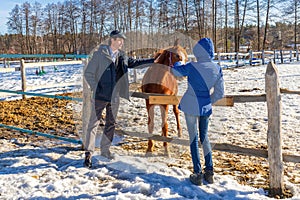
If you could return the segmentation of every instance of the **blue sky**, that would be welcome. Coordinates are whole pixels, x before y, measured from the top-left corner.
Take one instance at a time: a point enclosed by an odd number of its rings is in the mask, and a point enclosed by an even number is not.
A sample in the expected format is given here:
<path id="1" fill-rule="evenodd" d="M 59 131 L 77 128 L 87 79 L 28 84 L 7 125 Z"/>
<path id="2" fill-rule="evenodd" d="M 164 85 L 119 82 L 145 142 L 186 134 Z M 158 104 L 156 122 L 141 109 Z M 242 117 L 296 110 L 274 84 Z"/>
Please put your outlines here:
<path id="1" fill-rule="evenodd" d="M 32 0 L 3 0 L 1 1 L 0 12 L 0 34 L 2 35 L 6 33 L 7 33 L 7 29 L 6 22 L 7 24 L 7 19 L 9 16 L 9 14 L 15 6 L 17 4 L 21 5 L 22 4 L 26 2 L 30 2 L 33 6 L 33 4 Z M 36 2 L 38 2 L 42 4 L 43 7 L 49 3 L 64 2 L 64 0 L 36 0 Z"/>

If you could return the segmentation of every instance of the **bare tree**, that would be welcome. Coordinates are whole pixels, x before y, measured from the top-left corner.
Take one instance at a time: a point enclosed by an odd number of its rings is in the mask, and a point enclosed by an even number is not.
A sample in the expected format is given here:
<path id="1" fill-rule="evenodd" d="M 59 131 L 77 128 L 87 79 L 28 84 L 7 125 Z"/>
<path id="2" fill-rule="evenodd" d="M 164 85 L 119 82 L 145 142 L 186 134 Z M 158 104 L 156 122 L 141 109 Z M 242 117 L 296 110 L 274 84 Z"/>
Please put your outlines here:
<path id="1" fill-rule="evenodd" d="M 235 32 L 234 30 L 235 46 L 235 51 L 238 52 L 239 50 L 239 43 L 240 39 L 238 38 L 240 38 L 239 33 L 239 0 L 235 0 L 235 7 L 234 28 Z"/>
<path id="2" fill-rule="evenodd" d="M 248 0 L 245 0 L 244 5 L 243 13 L 242 18 L 240 29 L 239 34 L 239 41 L 243 33 L 244 27 L 244 25 L 246 14 L 248 2 Z"/>
<path id="3" fill-rule="evenodd" d="M 117 0 L 113 1 L 105 0 L 63 0 L 63 2 L 47 4 L 44 8 L 38 3 L 31 5 L 27 2 L 16 6 L 10 13 L 7 24 L 9 33 L 14 37 L 0 37 L 0 43 L 7 52 L 10 44 L 14 46 L 19 53 L 72 53 L 78 50 L 88 54 L 92 49 L 105 40 L 112 29 L 118 29 L 124 32 L 135 32 L 134 40 L 125 45 L 134 50 L 138 45 L 156 48 L 161 47 L 162 41 L 156 39 L 169 34 L 169 44 L 173 44 L 176 33 L 181 32 L 195 39 L 206 37 L 212 37 L 216 49 L 222 47 L 227 51 L 231 51 L 231 43 L 235 43 L 234 50 L 238 51 L 240 45 L 247 41 L 251 42 L 252 47 L 258 50 L 267 48 L 267 42 L 272 41 L 274 46 L 281 46 L 289 42 L 298 43 L 298 13 L 300 0 L 288 0 L 284 2 L 277 0 L 262 1 L 258 0 L 177 0 Z M 271 12 L 275 5 L 280 5 L 279 11 L 284 11 L 284 23 L 278 23 L 279 17 L 275 18 L 273 13 Z M 285 36 L 281 38 L 282 45 L 273 41 L 280 33 Z M 276 26 L 271 26 L 269 21 L 275 22 Z M 261 17 L 266 18 L 261 25 Z M 281 27 L 287 27 L 286 31 Z"/>
<path id="4" fill-rule="evenodd" d="M 41 29 L 42 23 L 42 12 L 41 8 L 42 8 L 41 4 L 37 2 L 35 2 L 32 9 L 32 14 L 30 17 L 31 30 L 31 34 L 32 42 L 31 41 L 32 49 L 32 53 L 40 53 L 43 51 L 40 49 L 38 49 L 40 45 L 38 43 L 38 35 L 41 35 L 39 30 Z"/>
<path id="5" fill-rule="evenodd" d="M 214 46 L 215 44 L 214 48 L 217 49 L 216 47 L 217 43 L 217 0 L 212 0 L 212 38 L 214 42 Z"/>
<path id="6" fill-rule="evenodd" d="M 202 31 L 201 27 L 202 23 L 201 12 L 202 11 L 201 4 L 200 0 L 194 0 L 194 6 L 196 14 L 196 22 L 199 39 L 200 38 L 202 37 L 202 32 L 200 31 Z"/>
<path id="7" fill-rule="evenodd" d="M 18 40 L 16 46 L 17 44 L 20 49 L 19 52 L 22 53 L 24 52 L 23 31 L 23 20 L 22 13 L 21 9 L 17 3 L 16 5 L 9 14 L 10 16 L 8 19 L 7 25 L 8 27 L 8 31 L 10 31 L 10 32 L 18 35 L 19 37 L 16 39 Z"/>
<path id="8" fill-rule="evenodd" d="M 296 51 L 297 47 L 297 32 L 298 16 L 298 10 L 300 5 L 300 1 L 298 0 L 294 0 L 294 48 Z"/>
<path id="9" fill-rule="evenodd" d="M 22 13 L 24 18 L 25 24 L 25 49 L 26 47 L 25 53 L 32 54 L 32 50 L 30 46 L 30 30 L 29 23 L 31 11 L 31 7 L 30 3 L 26 2 L 22 4 Z"/>
<path id="10" fill-rule="evenodd" d="M 256 0 L 257 10 L 257 50 L 259 51 L 261 49 L 260 46 L 260 4 L 259 0 Z"/>
<path id="11" fill-rule="evenodd" d="M 45 34 L 45 53 L 49 53 L 60 52 L 61 54 L 61 49 L 59 49 L 58 44 L 58 28 L 59 22 L 58 24 L 59 12 L 59 6 L 53 3 L 51 4 L 47 4 L 44 10 L 45 10 L 46 15 L 44 19 L 44 26 L 45 32 L 48 34 Z"/>
<path id="12" fill-rule="evenodd" d="M 75 52 L 78 50 L 77 46 L 78 46 L 76 38 L 78 38 L 78 25 L 80 17 L 79 10 L 78 2 L 70 0 L 71 1 L 66 1 L 64 4 L 65 9 L 64 18 L 66 23 L 65 24 L 65 28 L 70 34 L 68 39 L 67 40 L 67 41 L 70 40 L 71 45 L 68 50 L 70 52 Z"/>
<path id="13" fill-rule="evenodd" d="M 184 27 L 185 32 L 188 33 L 188 0 L 179 0 L 181 13 L 182 15 Z"/>
<path id="14" fill-rule="evenodd" d="M 265 50 L 266 48 L 267 33 L 268 31 L 269 18 L 270 4 L 270 0 L 268 0 L 267 3 L 267 10 L 266 14 L 265 27 L 263 42 L 263 46 L 262 49 Z"/>
<path id="15" fill-rule="evenodd" d="M 225 0 L 225 52 L 228 52 L 228 2 L 229 1 Z"/>

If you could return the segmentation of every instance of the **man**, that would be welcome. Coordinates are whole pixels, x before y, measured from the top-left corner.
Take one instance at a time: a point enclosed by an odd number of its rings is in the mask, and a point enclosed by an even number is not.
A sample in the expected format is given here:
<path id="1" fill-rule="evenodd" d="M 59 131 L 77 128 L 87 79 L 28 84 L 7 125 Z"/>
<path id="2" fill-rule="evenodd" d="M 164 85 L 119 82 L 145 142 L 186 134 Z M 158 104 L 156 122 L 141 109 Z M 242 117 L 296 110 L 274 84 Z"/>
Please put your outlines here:
<path id="1" fill-rule="evenodd" d="M 90 168 L 92 167 L 92 155 L 95 149 L 95 140 L 98 126 L 99 126 L 103 110 L 106 109 L 106 113 L 104 129 L 100 145 L 101 155 L 109 159 L 114 159 L 109 149 L 111 145 L 114 135 L 117 114 L 119 103 L 119 96 L 129 100 L 129 93 L 128 68 L 133 68 L 142 65 L 142 67 L 147 67 L 143 64 L 149 64 L 154 62 L 154 59 L 149 59 L 139 60 L 127 57 L 127 55 L 121 49 L 126 38 L 124 34 L 117 30 L 113 30 L 110 34 L 108 45 L 102 44 L 94 54 L 86 69 L 84 73 L 85 78 L 93 94 L 92 103 L 92 113 L 88 124 L 86 137 L 84 166 Z"/>

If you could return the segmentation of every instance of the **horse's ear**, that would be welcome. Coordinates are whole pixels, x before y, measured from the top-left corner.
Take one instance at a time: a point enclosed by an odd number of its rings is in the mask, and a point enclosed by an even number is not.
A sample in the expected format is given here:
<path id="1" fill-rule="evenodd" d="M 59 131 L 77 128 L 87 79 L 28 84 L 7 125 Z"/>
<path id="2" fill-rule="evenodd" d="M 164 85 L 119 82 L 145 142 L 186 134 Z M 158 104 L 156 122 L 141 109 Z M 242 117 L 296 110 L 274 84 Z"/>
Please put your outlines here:
<path id="1" fill-rule="evenodd" d="M 161 52 L 156 52 L 154 56 L 154 59 L 157 59 L 161 54 Z"/>
<path id="2" fill-rule="evenodd" d="M 157 56 L 155 60 L 157 60 L 155 62 L 157 63 L 164 64 L 164 63 L 166 56 L 167 51 L 165 50 L 161 51 L 163 52 L 158 53 L 158 58 Z"/>
<path id="3" fill-rule="evenodd" d="M 174 46 L 178 46 L 180 41 L 179 40 L 178 38 L 177 38 L 174 43 Z"/>

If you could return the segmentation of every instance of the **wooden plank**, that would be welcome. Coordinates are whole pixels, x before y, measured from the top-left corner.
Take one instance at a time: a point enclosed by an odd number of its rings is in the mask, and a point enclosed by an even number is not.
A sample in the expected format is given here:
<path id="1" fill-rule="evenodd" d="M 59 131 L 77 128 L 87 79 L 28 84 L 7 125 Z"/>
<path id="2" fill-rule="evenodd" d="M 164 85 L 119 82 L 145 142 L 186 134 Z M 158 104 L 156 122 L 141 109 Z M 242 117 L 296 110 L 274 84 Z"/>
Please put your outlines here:
<path id="1" fill-rule="evenodd" d="M 266 100 L 266 95 L 264 94 L 261 94 L 257 95 L 226 95 L 220 100 L 215 103 L 214 106 L 233 106 L 235 102 L 236 103 L 256 102 L 265 102 Z M 173 96 L 154 93 L 153 93 L 131 92 L 131 97 L 141 98 L 150 100 L 150 96 L 152 104 L 168 104 L 172 105 L 179 102 L 181 98 L 181 96 Z"/>
<path id="2" fill-rule="evenodd" d="M 69 83 L 59 83 L 55 84 L 39 85 L 34 85 L 28 86 L 27 84 L 27 91 L 32 90 L 40 89 L 51 88 L 58 88 L 71 86 L 75 86 L 79 87 L 83 85 L 78 84 L 78 82 L 71 82 Z"/>
<path id="3" fill-rule="evenodd" d="M 64 65 L 81 64 L 85 61 L 78 60 L 80 61 L 69 61 L 53 62 L 36 62 L 28 63 L 24 63 L 26 69 L 27 68 L 31 68 L 45 66 L 51 66 Z M 16 67 L 12 68 L 0 68 L 0 72 L 9 72 L 20 71 L 20 67 Z"/>
<path id="4" fill-rule="evenodd" d="M 161 105 L 178 105 L 180 101 L 181 97 L 179 96 L 175 96 L 170 95 L 166 96 L 149 96 L 149 102 L 150 104 Z"/>
<path id="5" fill-rule="evenodd" d="M 212 149 L 225 152 L 241 154 L 249 156 L 253 156 L 257 157 L 268 158 L 268 151 L 264 149 L 241 147 L 236 145 L 225 143 L 211 143 Z M 185 146 L 189 146 L 190 144 L 189 140 L 185 139 L 177 138 L 165 137 L 157 134 L 143 133 L 139 132 L 125 131 L 118 129 L 116 129 L 115 132 L 120 135 L 127 135 L 127 136 L 153 140 L 161 142 L 167 142 L 173 144 L 181 145 Z M 300 156 L 286 154 L 282 154 L 283 158 L 283 161 L 288 162 L 300 163 Z M 199 145 L 199 148 L 201 148 L 201 145 Z"/>
<path id="6" fill-rule="evenodd" d="M 149 103 L 152 104 L 173 105 L 178 105 L 180 102 L 181 96 L 149 96 Z M 215 106 L 233 106 L 234 104 L 234 98 L 229 96 L 227 97 L 225 97 L 217 101 L 214 105 Z"/>
<path id="7" fill-rule="evenodd" d="M 299 94 L 300 96 L 300 91 L 297 91 L 289 90 L 285 88 L 280 88 L 280 93 L 289 94 Z"/>
<path id="8" fill-rule="evenodd" d="M 25 67 L 28 68 L 38 67 L 43 66 L 50 66 L 65 65 L 80 64 L 81 64 L 84 62 L 80 60 L 78 61 L 69 61 L 53 62 L 39 62 L 25 63 Z"/>
<path id="9" fill-rule="evenodd" d="M 164 142 L 186 146 L 189 146 L 189 140 L 182 139 L 178 138 L 174 138 L 161 136 L 156 134 L 144 133 L 137 132 L 125 131 L 118 129 L 117 130 L 116 128 L 115 133 L 122 135 L 125 135 L 133 137 L 144 138 L 146 139 Z"/>
<path id="10" fill-rule="evenodd" d="M 260 94 L 258 95 L 232 95 L 232 96 L 234 99 L 234 103 L 239 103 L 254 102 L 265 102 L 266 100 L 266 95 L 264 94 Z"/>
<path id="11" fill-rule="evenodd" d="M 6 73 L 9 72 L 20 71 L 20 69 L 20 67 L 18 67 L 19 70 L 17 70 L 17 68 L 13 67 L 15 68 L 0 68 L 0 72 Z"/>
<path id="12" fill-rule="evenodd" d="M 234 97 L 232 96 L 227 96 L 223 98 L 214 103 L 213 106 L 234 106 Z"/>
<path id="13" fill-rule="evenodd" d="M 170 96 L 168 95 L 156 93 L 152 93 L 138 92 L 131 92 L 131 95 L 129 96 L 133 97 L 147 99 L 149 99 L 149 96 Z"/>
<path id="14" fill-rule="evenodd" d="M 149 99 L 149 95 L 147 93 L 137 92 L 131 92 L 130 96 L 133 97 L 147 99 Z"/>

